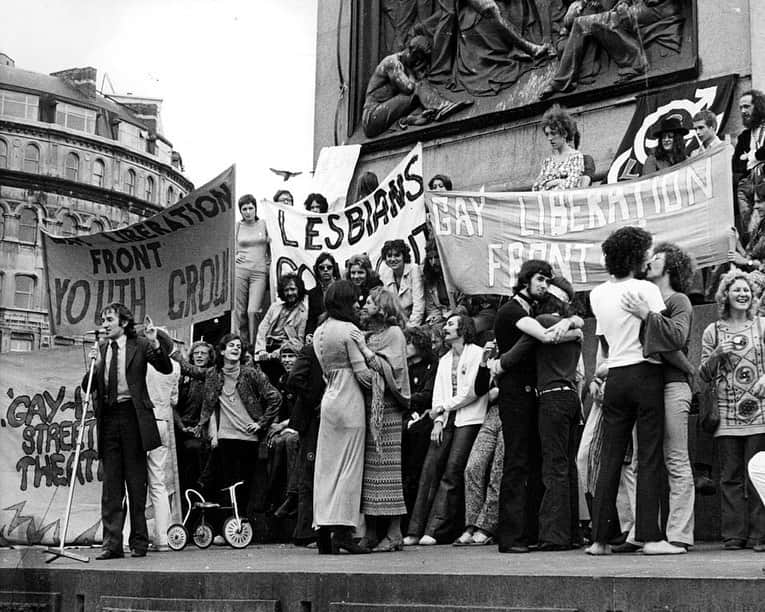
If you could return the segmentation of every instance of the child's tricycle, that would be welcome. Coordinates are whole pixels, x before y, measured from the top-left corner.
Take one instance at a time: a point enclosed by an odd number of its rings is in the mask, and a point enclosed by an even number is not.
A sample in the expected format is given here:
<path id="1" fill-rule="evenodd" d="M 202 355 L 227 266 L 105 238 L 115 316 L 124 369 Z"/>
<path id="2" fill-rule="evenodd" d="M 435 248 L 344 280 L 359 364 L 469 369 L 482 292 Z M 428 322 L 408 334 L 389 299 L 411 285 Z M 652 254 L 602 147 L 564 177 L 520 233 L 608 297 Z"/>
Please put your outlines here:
<path id="1" fill-rule="evenodd" d="M 221 490 L 228 491 L 231 502 L 231 506 L 222 506 L 218 503 L 206 501 L 200 493 L 193 489 L 186 490 L 185 495 L 188 507 L 182 524 L 178 523 L 171 525 L 168 529 L 168 545 L 172 550 L 179 551 L 187 546 L 191 531 L 191 538 L 196 546 L 203 549 L 207 548 L 213 543 L 214 533 L 210 524 L 206 519 L 206 512 L 210 510 L 233 510 L 233 514 L 225 519 L 222 525 L 222 536 L 229 545 L 235 548 L 244 548 L 251 543 L 253 536 L 253 529 L 248 519 L 240 517 L 235 493 L 235 489 L 244 483 L 241 481 Z M 198 501 L 191 502 L 190 495 L 196 496 Z M 191 513 L 195 515 L 194 520 L 190 522 Z"/>

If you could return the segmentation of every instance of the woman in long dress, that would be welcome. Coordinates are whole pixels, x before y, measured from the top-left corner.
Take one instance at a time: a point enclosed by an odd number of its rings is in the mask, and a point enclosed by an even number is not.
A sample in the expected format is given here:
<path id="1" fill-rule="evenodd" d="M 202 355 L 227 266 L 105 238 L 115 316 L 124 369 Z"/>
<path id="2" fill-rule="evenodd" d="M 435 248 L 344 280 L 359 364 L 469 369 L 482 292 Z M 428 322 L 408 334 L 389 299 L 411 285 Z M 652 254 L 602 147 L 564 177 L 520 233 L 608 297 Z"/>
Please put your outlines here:
<path id="1" fill-rule="evenodd" d="M 362 482 L 364 466 L 366 423 L 363 395 L 358 378 L 369 379 L 370 374 L 363 357 L 351 334 L 358 330 L 355 307 L 356 291 L 351 282 L 342 280 L 330 284 L 324 296 L 327 319 L 317 327 L 313 339 L 313 346 L 326 381 L 326 388 L 321 403 L 320 421 L 315 462 L 313 511 L 315 528 L 319 528 L 320 553 L 334 552 L 343 549 L 353 553 L 370 552 L 352 541 L 352 534 L 360 520 Z"/>
<path id="2" fill-rule="evenodd" d="M 366 545 L 376 552 L 391 552 L 402 548 L 401 518 L 406 512 L 403 490 L 401 449 L 403 412 L 409 408 L 410 388 L 406 356 L 406 341 L 401 328 L 406 324 L 396 296 L 381 287 L 371 289 L 363 310 L 368 332 L 366 338 L 359 332 L 353 332 L 352 337 L 356 340 L 370 370 L 370 391 L 366 393 L 368 422 L 367 428 L 364 473 L 362 491 L 362 512 L 367 517 L 367 532 Z M 386 536 L 377 543 L 378 519 L 389 518 Z"/>

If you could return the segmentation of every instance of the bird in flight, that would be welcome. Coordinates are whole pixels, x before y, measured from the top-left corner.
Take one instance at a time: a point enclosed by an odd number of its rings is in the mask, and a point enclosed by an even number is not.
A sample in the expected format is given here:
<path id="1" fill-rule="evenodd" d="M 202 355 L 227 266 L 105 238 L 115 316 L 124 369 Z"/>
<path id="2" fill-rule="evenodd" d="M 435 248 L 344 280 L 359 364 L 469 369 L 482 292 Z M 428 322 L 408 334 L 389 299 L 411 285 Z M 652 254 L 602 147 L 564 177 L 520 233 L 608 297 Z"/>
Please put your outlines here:
<path id="1" fill-rule="evenodd" d="M 282 170 L 273 168 L 269 168 L 269 170 L 278 175 L 282 177 L 284 181 L 286 181 L 303 173 L 302 171 L 296 172 L 288 170 Z"/>

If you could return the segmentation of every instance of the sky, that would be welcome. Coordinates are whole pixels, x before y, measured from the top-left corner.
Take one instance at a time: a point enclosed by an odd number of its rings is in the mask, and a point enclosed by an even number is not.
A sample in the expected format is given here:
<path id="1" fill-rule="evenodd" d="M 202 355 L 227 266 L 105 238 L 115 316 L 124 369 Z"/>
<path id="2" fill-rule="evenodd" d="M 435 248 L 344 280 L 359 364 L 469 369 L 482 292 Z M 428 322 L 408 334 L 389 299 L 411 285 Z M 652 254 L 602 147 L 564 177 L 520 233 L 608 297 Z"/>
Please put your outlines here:
<path id="1" fill-rule="evenodd" d="M 27 0 L 5 7 L 0 24 L 0 50 L 15 60 L 16 67 L 45 74 L 74 67 L 94 66 L 98 71 L 97 89 L 101 90 L 105 72 L 116 93 L 161 98 L 164 134 L 183 158 L 186 177 L 199 186 L 235 162 L 237 174 L 237 194 L 251 192 L 259 199 L 272 196 L 282 180 L 269 171 L 269 167 L 306 171 L 313 169 L 313 131 L 317 0 Z M 103 86 L 104 93 L 113 93 L 107 81 Z"/>

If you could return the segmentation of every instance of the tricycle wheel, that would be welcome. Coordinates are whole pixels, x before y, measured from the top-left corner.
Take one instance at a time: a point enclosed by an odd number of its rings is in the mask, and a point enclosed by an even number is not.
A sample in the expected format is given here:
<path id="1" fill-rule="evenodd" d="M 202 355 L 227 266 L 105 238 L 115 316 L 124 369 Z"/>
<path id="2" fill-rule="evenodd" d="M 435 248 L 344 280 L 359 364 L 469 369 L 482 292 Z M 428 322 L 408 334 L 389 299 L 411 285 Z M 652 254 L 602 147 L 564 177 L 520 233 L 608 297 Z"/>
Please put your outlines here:
<path id="1" fill-rule="evenodd" d="M 212 544 L 214 536 L 212 528 L 202 520 L 194 529 L 192 538 L 196 546 L 202 549 L 206 549 Z"/>
<path id="2" fill-rule="evenodd" d="M 251 543 L 253 536 L 253 529 L 248 519 L 239 519 L 239 529 L 237 529 L 237 521 L 235 517 L 231 516 L 225 520 L 222 530 L 223 536 L 226 542 L 231 546 L 238 549 L 246 547 Z"/>
<path id="3" fill-rule="evenodd" d="M 184 549 L 187 546 L 189 538 L 189 534 L 185 526 L 179 523 L 177 523 L 170 526 L 167 532 L 168 540 L 168 544 L 171 549 L 175 551 L 179 551 Z"/>

